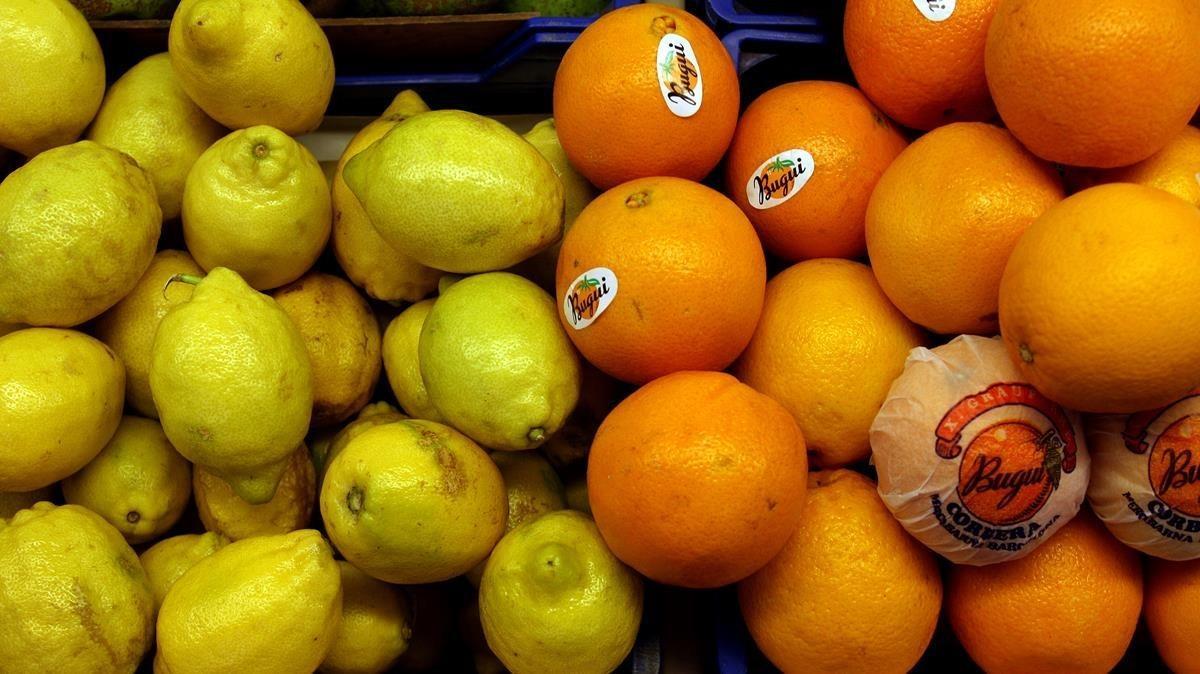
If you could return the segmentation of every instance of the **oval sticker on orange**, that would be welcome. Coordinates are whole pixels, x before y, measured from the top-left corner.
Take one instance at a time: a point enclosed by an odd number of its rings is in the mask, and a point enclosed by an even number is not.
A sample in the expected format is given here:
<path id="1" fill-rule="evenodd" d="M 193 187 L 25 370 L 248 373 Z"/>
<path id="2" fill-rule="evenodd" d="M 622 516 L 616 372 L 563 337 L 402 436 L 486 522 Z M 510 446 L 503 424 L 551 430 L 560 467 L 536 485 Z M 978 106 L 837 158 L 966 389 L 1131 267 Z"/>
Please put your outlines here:
<path id="1" fill-rule="evenodd" d="M 569 287 L 563 299 L 563 313 L 569 325 L 576 330 L 581 330 L 591 325 L 609 306 L 615 297 L 618 287 L 617 277 L 610 268 L 596 267 L 586 271 L 575 279 Z"/>
<path id="2" fill-rule="evenodd" d="M 695 52 L 687 39 L 678 34 L 668 33 L 661 38 L 657 52 L 656 70 L 661 92 L 667 106 L 674 115 L 681 117 L 689 117 L 695 115 L 700 109 L 703 99 L 703 84 L 700 66 L 696 59 Z"/>
<path id="3" fill-rule="evenodd" d="M 918 10 L 928 20 L 934 22 L 940 22 L 949 18 L 954 12 L 956 5 L 956 0 L 913 0 Z"/>
<path id="4" fill-rule="evenodd" d="M 746 194 L 749 204 L 756 209 L 763 210 L 777 206 L 785 202 L 797 193 L 811 178 L 815 169 L 813 157 L 808 151 L 801 149 L 790 149 L 779 153 L 761 164 L 746 183 Z"/>

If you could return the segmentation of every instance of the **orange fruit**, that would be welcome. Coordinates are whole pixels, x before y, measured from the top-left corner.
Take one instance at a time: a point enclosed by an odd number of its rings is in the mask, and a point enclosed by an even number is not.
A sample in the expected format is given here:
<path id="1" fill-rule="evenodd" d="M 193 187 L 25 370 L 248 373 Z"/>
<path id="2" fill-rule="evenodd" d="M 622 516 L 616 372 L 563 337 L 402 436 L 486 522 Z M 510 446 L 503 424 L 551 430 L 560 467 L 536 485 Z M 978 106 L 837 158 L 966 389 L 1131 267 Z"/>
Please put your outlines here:
<path id="1" fill-rule="evenodd" d="M 855 88 L 838 82 L 806 81 L 786 84 L 767 91 L 748 107 L 737 127 L 726 163 L 726 189 L 756 227 L 769 251 L 789 260 L 818 257 L 859 257 L 864 251 L 863 221 L 871 191 L 885 169 L 907 144 L 902 134 Z"/>
<path id="2" fill-rule="evenodd" d="M 664 175 L 699 180 L 710 173 L 724 155 L 734 131 L 741 100 L 736 69 L 720 40 L 704 22 L 681 9 L 651 3 L 630 5 L 604 15 L 587 27 L 567 50 L 559 66 L 554 83 L 553 111 L 560 141 L 572 165 L 594 185 L 606 189 L 635 178 Z"/>
<path id="3" fill-rule="evenodd" d="M 917 663 L 934 634 L 942 599 L 942 583 L 933 554 L 909 537 L 883 505 L 871 480 L 851 470 L 810 473 L 806 500 L 798 528 L 781 552 L 758 572 L 738 585 L 741 610 L 755 643 L 774 664 L 785 672 L 907 672 Z"/>
<path id="4" fill-rule="evenodd" d="M 1147 626 L 1160 655 L 1169 669 L 1179 674 L 1195 674 L 1200 672 L 1200 653 L 1196 648 L 1196 636 L 1200 631 L 1200 560 L 1173 562 L 1150 558 L 1146 576 L 1145 617 Z"/>
<path id="5" fill-rule="evenodd" d="M 1139 184 L 1164 190 L 1196 206 L 1200 206 L 1200 129 L 1188 126 L 1159 152 L 1144 160 L 1132 165 L 1100 172 L 1097 178 L 1100 183 L 1125 182 Z"/>
<path id="6" fill-rule="evenodd" d="M 1001 564 L 985 566 L 951 566 L 947 583 L 946 611 L 955 633 L 972 659 L 987 672 L 997 674 L 1035 672 L 1108 672 L 1120 661 L 1134 633 L 1141 609 L 1143 590 L 1140 557 L 1116 541 L 1091 513 L 1083 511 L 1028 556 Z"/>
<path id="7" fill-rule="evenodd" d="M 998 329 L 998 299 L 1000 280 L 1009 255 L 1025 228 L 1050 207 L 1065 197 L 1057 172 L 1023 148 L 1007 131 L 988 124 L 963 122 L 938 128 L 914 142 L 885 172 L 872 195 L 866 218 L 867 247 L 875 274 L 891 301 L 911 320 L 937 333 L 994 335 Z"/>
<path id="8" fill-rule="evenodd" d="M 999 307 L 1001 334 L 1022 375 L 1045 395 L 1068 408 L 1089 412 L 1129 413 L 1164 406 L 1200 383 L 1200 341 L 1189 337 L 1200 332 L 1200 230 L 1200 210 L 1161 190 L 1129 184 L 1110 184 L 1087 189 L 1053 206 L 1024 233 L 1011 254 L 1001 281 Z"/>
<path id="9" fill-rule="evenodd" d="M 803 438 L 790 414 L 776 402 L 721 372 L 678 372 L 650 382 L 618 405 L 602 423 L 592 444 L 587 471 L 588 496 L 595 521 L 614 554 L 642 574 L 658 582 L 695 588 L 715 587 L 742 580 L 773 558 L 794 531 L 804 499 L 807 465 Z"/>
<path id="10" fill-rule="evenodd" d="M 865 459 L 869 453 L 868 430 L 893 381 L 902 371 L 909 351 L 922 343 L 922 334 L 886 299 L 867 266 L 847 260 L 821 259 L 798 263 L 777 275 L 767 284 L 766 299 L 759 324 L 735 371 L 745 383 L 780 402 L 794 416 L 804 435 L 812 462 L 820 467 L 840 466 Z"/>
<path id="11" fill-rule="evenodd" d="M 995 114 L 984 72 L 984 47 L 989 26 L 1000 0 L 960 0 L 956 3 L 913 2 L 909 0 L 847 0 L 843 29 L 846 54 L 859 86 L 888 115 L 905 126 L 926 131 L 953 121 L 983 121 Z"/>
<path id="12" fill-rule="evenodd" d="M 703 185 L 676 178 L 660 177 L 635 180 L 608 191 L 589 203 L 564 237 L 558 260 L 556 288 L 562 322 L 574 344 L 587 360 L 612 377 L 639 384 L 668 373 L 683 370 L 722 370 L 734 361 L 749 341 L 761 312 L 766 279 L 765 260 L 756 232 L 741 211 L 723 195 Z"/>
<path id="13" fill-rule="evenodd" d="M 1004 123 L 1028 149 L 1044 159 L 1069 165 L 1106 168 L 1133 164 L 1159 151 L 1186 126 L 1200 103 L 1200 7 L 1192 0 L 1164 0 L 1153 2 L 1130 2 L 1126 0 L 1003 0 L 991 23 L 985 47 L 985 69 L 989 88 Z"/>

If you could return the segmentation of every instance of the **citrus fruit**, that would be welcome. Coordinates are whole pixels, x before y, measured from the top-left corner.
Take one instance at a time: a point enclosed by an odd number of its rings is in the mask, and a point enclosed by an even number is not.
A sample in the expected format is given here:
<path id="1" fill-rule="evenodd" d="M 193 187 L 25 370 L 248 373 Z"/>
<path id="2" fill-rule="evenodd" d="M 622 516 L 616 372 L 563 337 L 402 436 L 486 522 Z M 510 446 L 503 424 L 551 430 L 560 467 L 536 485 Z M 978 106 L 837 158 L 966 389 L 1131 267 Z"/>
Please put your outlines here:
<path id="1" fill-rule="evenodd" d="M 189 172 L 198 157 L 211 145 L 228 132 L 206 115 L 184 92 L 171 66 L 168 54 L 160 53 L 144 59 L 119 78 L 109 90 L 87 134 L 88 139 L 121 151 L 131 156 L 148 175 L 153 183 L 164 220 L 171 220 L 179 216 L 184 185 Z"/>
<path id="2" fill-rule="evenodd" d="M 426 386 L 420 372 L 419 353 L 419 342 L 421 331 L 435 301 L 431 299 L 415 303 L 404 310 L 391 321 L 384 333 L 382 343 L 382 358 L 389 385 L 401 407 L 415 418 L 441 422 L 445 420 L 430 401 Z"/>
<path id="3" fill-rule="evenodd" d="M 153 419 L 158 417 L 149 383 L 149 370 L 153 340 L 159 324 L 170 308 L 191 298 L 193 287 L 186 283 L 168 283 L 169 279 L 178 274 L 198 275 L 204 273 L 187 252 L 175 250 L 163 250 L 155 254 L 149 266 L 132 290 L 111 308 L 100 316 L 94 324 L 94 334 L 114 351 L 125 365 L 126 375 L 126 403 L 139 414 Z"/>
<path id="4" fill-rule="evenodd" d="M 1109 672 L 1123 656 L 1134 632 L 1142 606 L 1142 570 L 1138 555 L 1115 540 L 1090 513 L 1081 513 L 1026 558 L 987 567 L 951 566 L 947 582 L 946 611 L 955 633 L 971 658 L 986 671 L 999 673 L 1048 671 Z"/>
<path id="5" fill-rule="evenodd" d="M 1164 405 L 1200 383 L 1200 342 L 1180 338 L 1200 328 L 1200 267 L 1192 262 L 1200 257 L 1200 210 L 1172 195 L 1143 185 L 1111 184 L 1087 189 L 1053 206 L 1026 230 L 1011 254 L 1001 281 L 999 300 L 1001 333 L 1021 374 L 1046 396 L 1072 409 L 1089 412 L 1129 413 Z"/>
<path id="6" fill-rule="evenodd" d="M 1200 671 L 1200 662 L 1194 650 L 1194 636 L 1200 625 L 1197 620 L 1200 615 L 1200 562 L 1177 562 L 1149 559 L 1145 579 L 1145 621 L 1159 654 L 1169 669 L 1180 674 L 1191 674 Z"/>
<path id="7" fill-rule="evenodd" d="M 128 156 L 89 140 L 42 152 L 0 182 L 0 281 L 0 322 L 69 327 L 97 317 L 131 291 L 152 260 L 160 233 L 162 218 L 153 187 L 146 173 Z"/>
<path id="8" fill-rule="evenodd" d="M 479 611 L 485 637 L 491 649 L 514 674 L 567 671 L 580 672 L 613 672 L 633 648 L 641 619 L 643 592 L 641 579 L 610 552 L 591 518 L 571 510 L 547 514 L 511 531 L 500 540 L 486 566 L 480 587 Z"/>
<path id="9" fill-rule="evenodd" d="M 207 530 L 216 532 L 232 540 L 238 540 L 255 536 L 282 534 L 306 527 L 310 521 L 316 496 L 315 471 L 306 447 L 302 445 L 293 452 L 281 477 L 273 497 L 265 503 L 252 505 L 236 495 L 228 484 L 202 467 L 195 468 L 192 482 L 199 516 Z"/>
<path id="10" fill-rule="evenodd" d="M 0 33 L 6 37 L 0 44 L 0 63 L 7 64 L 0 76 L 0 144 L 30 158 L 47 149 L 74 142 L 92 120 L 101 104 L 105 87 L 105 61 L 98 42 L 86 19 L 69 0 L 12 0 L 0 7 Z"/>
<path id="11" fill-rule="evenodd" d="M 869 432 L 882 499 L 905 528 L 917 539 L 954 563 L 978 565 L 1007 561 L 1030 553 L 1078 512 L 1089 482 L 1090 464 L 1078 418 L 1046 398 L 1024 380 L 1011 362 L 1000 339 L 963 336 L 932 349 L 916 348 L 906 360 L 903 373 L 895 380 Z"/>
<path id="12" fill-rule="evenodd" d="M 1196 127 L 1188 126 L 1160 151 L 1144 160 L 1129 166 L 1099 172 L 1096 177 L 1099 182 L 1125 182 L 1139 184 L 1164 190 L 1196 206 L 1200 206 L 1200 132 Z"/>
<path id="13" fill-rule="evenodd" d="M 214 532 L 206 532 L 202 534 L 184 534 L 162 539 L 141 553 L 140 559 L 153 593 L 156 613 L 166 595 L 178 579 L 198 562 L 229 543 L 228 539 Z"/>
<path id="14" fill-rule="evenodd" d="M 315 530 L 307 529 L 287 534 L 255 537 L 231 543 L 199 561 L 173 584 L 162 603 L 158 616 L 156 666 L 175 674 L 220 671 L 252 671 L 268 674 L 316 670 L 331 646 L 342 614 L 342 592 L 339 572 L 328 543 Z"/>
<path id="15" fill-rule="evenodd" d="M 949 122 L 986 120 L 994 114 L 985 76 L 984 51 L 987 32 L 1000 0 L 959 0 L 955 2 L 912 2 L 901 0 L 847 0 L 842 31 L 846 54 L 859 86 L 885 113 L 902 125 L 927 131 Z M 931 68 L 931 58 L 936 58 L 937 66 Z"/>
<path id="16" fill-rule="evenodd" d="M 866 214 L 866 240 L 873 270 L 887 296 L 911 320 L 935 332 L 954 335 L 965 333 L 991 335 L 998 331 L 998 294 L 1005 263 L 1021 234 L 1035 219 L 1064 197 L 1061 181 L 1052 168 L 1026 151 L 1007 131 L 987 124 L 962 122 L 940 127 L 917 140 L 894 161 L 878 182 Z"/>
<path id="17" fill-rule="evenodd" d="M 57 506 L 41 503 L 18 513 L 6 523 L 0 520 L 0 612 L 6 617 L 0 623 L 0 661 L 24 671 L 53 672 L 133 672 L 145 654 L 152 646 L 154 632 L 153 593 L 136 555 L 119 532 L 93 512 L 77 505 Z"/>
<path id="18" fill-rule="evenodd" d="M 902 672 L 911 670 L 928 646 L 936 626 L 942 598 L 942 583 L 934 557 L 906 534 L 879 500 L 873 481 L 851 470 L 811 472 L 804 507 L 797 530 L 780 553 L 761 569 L 738 585 L 740 609 L 756 644 L 776 666 L 785 671 L 826 672 Z"/>
<path id="19" fill-rule="evenodd" d="M 922 333 L 892 306 L 879 287 L 867 266 L 847 260 L 821 259 L 797 263 L 768 282 L 762 317 L 752 339 L 735 368 L 743 382 L 779 402 L 794 416 L 805 440 L 811 462 L 820 467 L 842 466 L 865 459 L 870 452 L 867 431 L 893 380 L 901 372 L 907 353 L 923 341 Z"/>
<path id="20" fill-rule="evenodd" d="M 27 509 L 42 501 L 54 501 L 59 490 L 57 484 L 29 491 L 0 491 L 0 520 L 9 519 L 21 510 Z"/>
<path id="21" fill-rule="evenodd" d="M 407 650 L 412 634 L 411 622 L 412 614 L 407 598 L 399 588 L 371 577 L 344 561 L 338 563 L 343 593 L 342 619 L 334 638 L 333 644 L 319 670 L 333 674 L 372 674 L 388 671 L 394 662 Z"/>
<path id="22" fill-rule="evenodd" d="M 485 558 L 504 531 L 507 503 L 502 476 L 485 452 L 467 437 L 444 425 L 422 420 L 405 420 L 372 427 L 351 440 L 328 464 L 320 495 L 320 509 L 329 537 L 342 555 L 359 569 L 385 582 L 409 584 L 440 581 L 461 575 Z"/>
<path id="23" fill-rule="evenodd" d="M 79 471 L 63 480 L 62 487 L 66 502 L 83 506 L 102 516 L 133 544 L 154 540 L 171 528 L 180 518 L 191 497 L 191 466 L 169 442 L 156 421 L 126 415 L 102 451 Z"/>
<path id="24" fill-rule="evenodd" d="M 28 328 L 0 338 L 0 422 L 0 491 L 28 491 L 48 486 L 77 471 L 94 458 L 112 437 L 121 420 L 125 375 L 120 361 L 109 348 L 93 338 L 75 331 L 49 328 Z"/>
<path id="25" fill-rule="evenodd" d="M 1200 10 L 1189 0 L 1170 0 L 1152 3 L 1130 3 L 1119 0 L 1004 0 L 994 15 L 986 40 L 985 67 L 988 86 L 1004 124 L 1030 151 L 1047 160 L 1071 165 L 1104 168 L 1133 164 L 1158 152 L 1185 127 L 1200 103 Z"/>
<path id="26" fill-rule="evenodd" d="M 183 195 L 182 210 L 183 231 L 188 250 L 206 271 L 221 266 L 237 271 L 255 290 L 272 289 L 296 280 L 310 268 L 322 252 L 329 237 L 332 217 L 329 187 L 318 162 L 308 149 L 276 128 L 257 126 L 233 132 L 216 142 L 198 158 L 188 176 Z"/>
<path id="27" fill-rule="evenodd" d="M 597 433 L 588 459 L 587 484 L 591 508 L 605 541 L 617 557 L 654 581 L 694 588 L 715 587 L 738 581 L 762 567 L 781 549 L 794 529 L 803 503 L 807 466 L 804 441 L 791 414 L 779 404 L 722 372 L 679 372 L 648 383 L 623 401 L 608 415 Z"/>
<path id="28" fill-rule="evenodd" d="M 766 249 L 788 260 L 819 257 L 858 257 L 864 252 L 863 222 L 871 192 L 882 173 L 907 144 L 904 138 L 858 89 L 838 82 L 804 81 L 785 84 L 765 92 L 748 107 L 739 122 L 725 165 L 725 188 L 761 234 Z"/>
<path id="29" fill-rule="evenodd" d="M 323 454 L 314 459 L 314 464 L 317 469 L 318 478 L 317 482 L 319 486 L 323 479 L 325 471 L 336 455 L 341 452 L 350 441 L 370 428 L 410 418 L 388 403 L 382 401 L 370 404 L 363 408 L 355 419 L 348 423 L 331 438 Z"/>
<path id="30" fill-rule="evenodd" d="M 639 384 L 678 370 L 721 370 L 731 364 L 747 345 L 761 314 L 766 278 L 765 258 L 753 227 L 732 201 L 702 185 L 677 178 L 657 177 L 632 181 L 604 193 L 586 207 L 564 238 L 558 262 L 556 291 L 561 321 L 572 341 L 587 360 L 612 377 Z"/>
<path id="31" fill-rule="evenodd" d="M 734 132 L 740 103 L 737 71 L 719 39 L 703 21 L 683 10 L 654 3 L 638 4 L 606 13 L 586 27 L 564 54 L 554 81 L 554 117 L 561 143 L 573 166 L 592 183 L 604 190 L 636 178 L 667 175 L 698 181 L 710 173 L 724 155 Z"/>

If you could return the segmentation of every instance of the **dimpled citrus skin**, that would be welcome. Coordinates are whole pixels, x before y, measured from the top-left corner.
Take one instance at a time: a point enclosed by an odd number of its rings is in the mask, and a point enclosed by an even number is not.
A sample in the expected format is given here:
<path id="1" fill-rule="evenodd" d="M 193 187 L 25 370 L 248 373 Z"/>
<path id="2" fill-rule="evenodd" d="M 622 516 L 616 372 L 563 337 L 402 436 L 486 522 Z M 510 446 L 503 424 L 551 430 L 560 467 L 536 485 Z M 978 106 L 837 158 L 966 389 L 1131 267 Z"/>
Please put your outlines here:
<path id="1" fill-rule="evenodd" d="M 986 41 L 985 66 L 988 85 L 1005 126 L 1035 154 L 1050 161 L 1079 166 L 1106 168 L 1139 162 L 1161 149 L 1186 126 L 1200 102 L 1200 7 L 1190 0 L 1167 0 L 1160 2 L 1128 2 L 1124 0 L 1004 0 L 995 13 Z"/>
<path id="2" fill-rule="evenodd" d="M 343 590 L 343 616 L 332 646 L 319 670 L 333 674 L 371 674 L 388 671 L 392 664 L 408 649 L 412 635 L 413 612 L 408 600 L 399 587 L 385 583 L 369 576 L 347 562 L 338 560 Z"/>
<path id="3" fill-rule="evenodd" d="M 1089 412 L 1129 413 L 1163 406 L 1195 386 L 1200 378 L 1200 342 L 1180 337 L 1200 331 L 1200 267 L 1193 262 L 1200 257 L 1200 210 L 1161 189 L 1114 183 L 1084 190 L 1052 207 L 1026 230 L 1010 257 L 1001 282 L 999 308 L 1001 332 L 1010 355 L 1022 373 L 1040 392 L 1070 409 Z"/>
<path id="4" fill-rule="evenodd" d="M 1200 659 L 1195 648 L 1195 636 L 1200 627 L 1200 561 L 1172 562 L 1148 557 L 1144 607 L 1146 622 L 1159 654 L 1171 671 L 1181 674 L 1194 674 L 1200 671 Z"/>
<path id="5" fill-rule="evenodd" d="M 290 673 L 315 670 L 329 650 L 341 620 L 342 598 L 340 575 L 329 545 L 316 530 L 306 529 L 282 535 L 256 537 L 231 543 L 198 562 L 176 582 L 164 599 L 158 617 L 158 658 L 171 674 L 230 672 Z"/>
<path id="6" fill-rule="evenodd" d="M 864 252 L 863 222 L 871 192 L 883 172 L 908 143 L 900 132 L 854 87 L 837 82 L 809 81 L 788 83 L 765 92 L 748 107 L 739 122 L 726 163 L 726 189 L 758 230 L 767 249 L 789 260 L 819 257 L 858 257 Z M 805 167 L 811 173 L 806 183 L 785 201 L 768 209 L 757 209 L 747 200 L 747 184 L 763 164 L 779 153 L 791 149 L 804 149 L 812 155 L 815 166 Z"/>
<path id="7" fill-rule="evenodd" d="M 420 371 L 419 354 L 419 337 L 425 321 L 434 303 L 432 299 L 419 302 L 408 307 L 393 319 L 385 331 L 383 338 L 382 354 L 388 382 L 401 407 L 413 417 L 444 423 L 444 419 L 431 402 Z"/>
<path id="8" fill-rule="evenodd" d="M 848 469 L 811 473 L 799 527 L 780 553 L 767 566 L 738 585 L 741 610 L 755 642 L 775 665 L 788 672 L 907 672 L 913 667 L 926 649 L 936 627 L 942 599 L 942 584 L 934 555 L 906 534 L 877 496 L 873 481 Z"/>
<path id="9" fill-rule="evenodd" d="M 57 506 L 44 502 L 16 514 L 7 524 L 0 520 L 0 616 L 0 661 L 7 672 L 134 672 L 154 640 L 153 594 L 137 556 L 120 534 L 99 516 L 78 505 Z"/>
<path id="10" fill-rule="evenodd" d="M 163 221 L 151 181 L 129 156 L 90 141 L 82 141 L 41 153 L 0 182 L 0 287 L 0 321 L 62 327 L 73 326 L 98 316 L 126 295 L 135 285 L 152 260 Z"/>
<path id="11" fill-rule="evenodd" d="M 106 346 L 91 337 L 75 331 L 45 328 L 29 328 L 0 337 L 0 491 L 28 491 L 47 486 L 79 470 L 97 455 L 115 432 L 121 419 L 125 376 L 121 362 Z"/>
<path id="12" fill-rule="evenodd" d="M 1010 252 L 1025 229 L 1048 208 L 1065 197 L 1061 182 L 1054 169 L 1025 150 L 1007 131 L 988 124 L 962 122 L 940 127 L 917 140 L 894 161 L 877 184 L 866 214 L 866 238 L 873 271 L 886 295 L 910 320 L 941 334 L 994 334 L 999 330 L 997 312 L 1000 280 Z"/>
<path id="13" fill-rule="evenodd" d="M 140 559 L 153 592 L 156 612 L 170 589 L 178 579 L 200 560 L 212 554 L 229 543 L 229 539 L 214 532 L 206 532 L 202 534 L 185 534 L 163 539 L 141 553 Z"/>
<path id="14" fill-rule="evenodd" d="M 1139 184 L 1164 190 L 1196 206 L 1200 206 L 1200 180 L 1196 179 L 1200 171 L 1200 129 L 1188 126 L 1159 152 L 1144 160 L 1130 166 L 1099 172 L 1097 177 L 1099 182 L 1125 182 Z"/>
<path id="15" fill-rule="evenodd" d="M 368 404 L 354 420 L 348 423 L 332 436 L 319 459 L 313 461 L 318 467 L 319 483 L 326 469 L 333 459 L 350 441 L 370 428 L 410 418 L 385 401 Z"/>
<path id="16" fill-rule="evenodd" d="M 291 455 L 272 500 L 253 506 L 235 494 L 228 484 L 202 467 L 196 467 L 192 481 L 198 513 L 206 529 L 217 532 L 232 540 L 267 535 L 287 533 L 305 527 L 310 521 L 316 496 L 315 471 L 306 447 L 302 445 Z"/>
<path id="17" fill-rule="evenodd" d="M 694 588 L 715 587 L 738 581 L 759 569 L 779 551 L 793 531 L 803 503 L 807 465 L 804 440 L 791 415 L 775 401 L 721 372 L 678 372 L 649 383 L 624 400 L 605 419 L 595 437 L 588 460 L 587 483 L 591 509 L 607 544 L 620 559 L 654 581 Z"/>
<path id="18" fill-rule="evenodd" d="M 900 374 L 909 351 L 923 342 L 923 334 L 890 304 L 866 266 L 847 260 L 818 259 L 801 262 L 780 273 L 768 283 L 763 316 L 750 343 L 734 370 L 745 383 L 780 402 L 795 418 L 807 443 L 810 458 L 816 466 L 835 467 L 863 460 L 869 453 L 868 430 L 894 379 Z"/>
<path id="19" fill-rule="evenodd" d="M 636 178 L 665 175 L 700 181 L 718 164 L 734 133 L 740 103 L 737 70 L 719 39 L 703 21 L 681 9 L 651 3 L 637 4 L 606 13 L 587 27 L 566 51 L 555 76 L 553 112 L 559 139 L 573 166 L 598 188 L 605 189 Z M 703 93 L 699 111 L 687 118 L 676 116 L 665 104 L 658 78 L 658 47 L 667 31 L 688 39 L 700 70 Z"/>
<path id="20" fill-rule="evenodd" d="M 987 31 L 1000 0 L 958 0 L 951 15 L 941 22 L 930 21 L 909 0 L 847 0 L 843 29 L 846 54 L 859 86 L 889 116 L 905 126 L 925 131 L 953 121 L 982 121 L 994 114 L 984 70 L 984 48 Z M 930 59 L 936 54 L 937 67 L 930 67 Z"/>
<path id="21" fill-rule="evenodd" d="M 9 147 L 30 158 L 47 149 L 72 142 L 81 134 L 101 106 L 105 85 L 105 63 L 99 44 L 85 17 L 67 0 L 6 0 L 0 7 L 0 62 L 7 65 L 0 77 L 0 146 Z"/>
<path id="22" fill-rule="evenodd" d="M 115 305 L 99 317 L 94 324 L 94 334 L 120 357 L 126 368 L 126 403 L 139 414 L 153 419 L 158 417 L 149 383 L 149 370 L 153 340 L 159 324 L 170 308 L 191 298 L 194 286 L 184 283 L 173 283 L 168 286 L 167 281 L 176 274 L 200 275 L 204 273 L 187 252 L 175 250 L 162 250 L 155 255 L 146 271 L 131 291 Z"/>
<path id="23" fill-rule="evenodd" d="M 985 566 L 952 565 L 948 578 L 946 608 L 953 630 L 974 661 L 986 671 L 998 674 L 1045 671 L 1064 672 L 1108 672 L 1119 662 L 1132 638 L 1142 606 L 1143 586 L 1140 556 L 1116 541 L 1090 512 L 1083 511 L 1029 555 L 1010 562 Z"/>

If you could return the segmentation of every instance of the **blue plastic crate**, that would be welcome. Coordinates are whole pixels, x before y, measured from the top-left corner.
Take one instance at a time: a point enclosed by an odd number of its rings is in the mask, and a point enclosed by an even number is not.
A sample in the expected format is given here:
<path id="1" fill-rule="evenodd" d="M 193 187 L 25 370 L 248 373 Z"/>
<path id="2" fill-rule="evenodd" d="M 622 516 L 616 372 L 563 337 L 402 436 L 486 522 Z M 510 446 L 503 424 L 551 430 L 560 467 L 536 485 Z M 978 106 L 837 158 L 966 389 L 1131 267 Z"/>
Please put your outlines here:
<path id="1" fill-rule="evenodd" d="M 752 28 L 774 29 L 793 28 L 824 31 L 833 3 L 823 2 L 800 2 L 792 1 L 770 13 L 757 11 L 738 0 L 704 0 L 705 13 L 710 23 L 720 32 Z M 772 5 L 782 5 L 785 3 L 775 2 Z"/>

